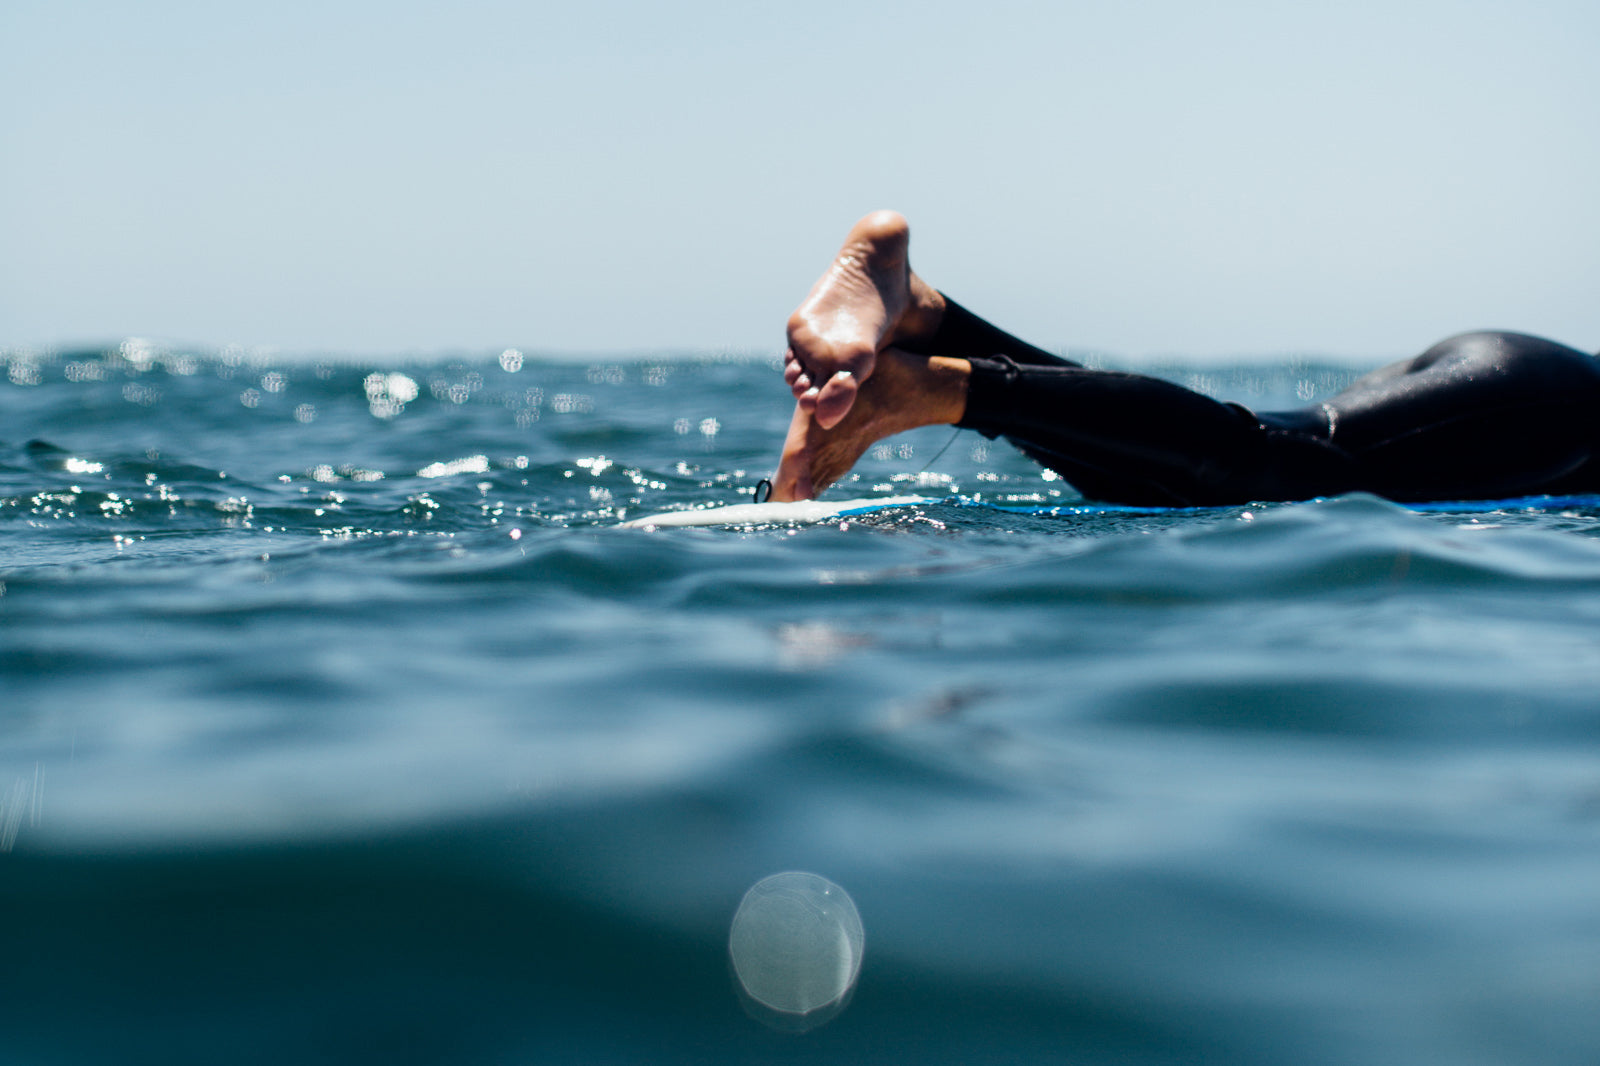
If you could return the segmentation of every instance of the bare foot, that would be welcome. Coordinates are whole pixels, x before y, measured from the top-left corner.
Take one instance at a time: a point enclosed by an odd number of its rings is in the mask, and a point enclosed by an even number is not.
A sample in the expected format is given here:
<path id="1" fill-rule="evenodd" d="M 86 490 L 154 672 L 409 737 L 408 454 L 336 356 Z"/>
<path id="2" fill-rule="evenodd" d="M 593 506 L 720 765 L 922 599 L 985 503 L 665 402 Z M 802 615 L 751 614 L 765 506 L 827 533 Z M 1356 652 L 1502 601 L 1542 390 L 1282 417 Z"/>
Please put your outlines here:
<path id="1" fill-rule="evenodd" d="M 860 386 L 852 405 L 831 430 L 823 428 L 816 416 L 801 403 L 796 407 L 778 469 L 773 478 L 771 500 L 783 502 L 812 499 L 846 473 L 873 443 L 890 435 L 926 425 L 958 423 L 964 412 L 971 365 L 967 360 L 916 355 L 892 347 L 877 353 L 876 372 Z"/>
<path id="2" fill-rule="evenodd" d="M 892 211 L 879 211 L 864 217 L 853 226 L 834 261 L 789 320 L 784 376 L 801 406 L 825 429 L 838 425 L 852 407 L 862 383 L 874 373 L 878 353 L 890 344 L 933 335 L 944 312 L 944 298 L 910 270 L 908 258 L 909 227 L 904 217 Z"/>

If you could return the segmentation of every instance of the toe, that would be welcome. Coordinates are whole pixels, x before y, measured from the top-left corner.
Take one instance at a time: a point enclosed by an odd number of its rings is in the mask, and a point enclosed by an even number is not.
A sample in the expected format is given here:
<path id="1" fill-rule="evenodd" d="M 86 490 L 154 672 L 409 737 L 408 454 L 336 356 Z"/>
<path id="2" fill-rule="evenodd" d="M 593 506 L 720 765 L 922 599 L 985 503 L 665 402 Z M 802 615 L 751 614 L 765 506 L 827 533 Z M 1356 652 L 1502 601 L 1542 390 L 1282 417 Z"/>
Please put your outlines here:
<path id="1" fill-rule="evenodd" d="M 797 399 L 802 397 L 806 392 L 812 388 L 812 382 L 804 367 L 791 349 L 785 353 L 783 375 L 786 382 Z"/>
<path id="2" fill-rule="evenodd" d="M 819 390 L 815 402 L 815 416 L 817 423 L 825 429 L 831 429 L 842 420 L 854 404 L 858 389 L 858 383 L 854 375 L 848 372 L 840 372 L 831 377 Z"/>

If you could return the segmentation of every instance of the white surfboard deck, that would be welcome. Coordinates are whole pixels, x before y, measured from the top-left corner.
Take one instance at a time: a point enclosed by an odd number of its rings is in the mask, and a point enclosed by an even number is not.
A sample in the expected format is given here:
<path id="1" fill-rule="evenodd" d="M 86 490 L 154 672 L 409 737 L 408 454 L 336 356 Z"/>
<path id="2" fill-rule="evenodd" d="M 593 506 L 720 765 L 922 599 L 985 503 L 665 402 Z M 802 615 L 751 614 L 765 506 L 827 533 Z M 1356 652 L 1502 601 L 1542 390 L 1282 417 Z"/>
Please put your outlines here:
<path id="1" fill-rule="evenodd" d="M 809 524 L 869 513 L 889 508 L 938 502 L 938 498 L 919 496 L 902 496 L 839 500 L 818 500 L 740 504 L 661 513 L 633 519 L 620 523 L 624 528 L 654 528 L 733 525 Z"/>

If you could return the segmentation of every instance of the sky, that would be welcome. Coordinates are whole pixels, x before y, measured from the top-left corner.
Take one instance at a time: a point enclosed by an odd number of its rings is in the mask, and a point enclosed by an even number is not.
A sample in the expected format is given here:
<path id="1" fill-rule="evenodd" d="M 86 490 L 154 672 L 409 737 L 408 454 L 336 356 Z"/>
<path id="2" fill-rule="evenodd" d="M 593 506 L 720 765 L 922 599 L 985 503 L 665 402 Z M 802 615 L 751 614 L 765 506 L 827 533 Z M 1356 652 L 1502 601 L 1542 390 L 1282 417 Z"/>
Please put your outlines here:
<path id="1" fill-rule="evenodd" d="M 501 350 L 610 353 L 680 350 L 781 351 L 784 322 L 859 215 L 892 206 L 911 219 L 917 272 L 973 310 L 1041 346 L 1143 357 L 1321 355 L 1373 360 L 1406 356 L 1449 334 L 1478 327 L 1528 330 L 1590 350 L 1600 346 L 1600 8 L 1593 0 L 1350 0 L 1336 4 L 1211 0 L 753 3 L 501 0 L 230 3 L 217 0 L 5 0 L 0 5 L 0 349 L 100 344 L 135 335 L 204 348 L 235 344 L 293 353 L 402 354 Z"/>

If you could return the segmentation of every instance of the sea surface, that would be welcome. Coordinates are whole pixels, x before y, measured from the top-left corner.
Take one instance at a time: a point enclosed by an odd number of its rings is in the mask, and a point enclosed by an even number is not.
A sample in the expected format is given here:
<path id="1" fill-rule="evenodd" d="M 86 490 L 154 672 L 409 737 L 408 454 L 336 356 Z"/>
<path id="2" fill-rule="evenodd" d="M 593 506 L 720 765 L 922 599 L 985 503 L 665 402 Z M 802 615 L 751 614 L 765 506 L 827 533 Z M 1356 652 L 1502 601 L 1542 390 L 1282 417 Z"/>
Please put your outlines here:
<path id="1" fill-rule="evenodd" d="M 540 1064 L 549 1063 L 1592 1064 L 1600 1059 L 1600 500 L 1415 512 L 1372 497 L 1154 513 L 1095 508 L 1001 442 L 928 429 L 877 446 L 832 497 L 926 494 L 950 500 L 809 526 L 638 531 L 618 522 L 655 511 L 744 502 L 774 462 L 790 406 L 773 358 L 685 353 L 591 361 L 518 352 L 323 362 L 128 341 L 101 351 L 3 353 L 0 380 L 0 1064 Z M 811 873 L 860 917 L 834 944 L 847 997 L 799 1025 L 755 1007 L 728 950 L 734 915 L 751 886 L 785 870 Z M 1267 409 L 1318 399 L 1351 380 L 1351 368 L 1289 360 L 1278 364 L 1161 368 L 1177 381 Z"/>

